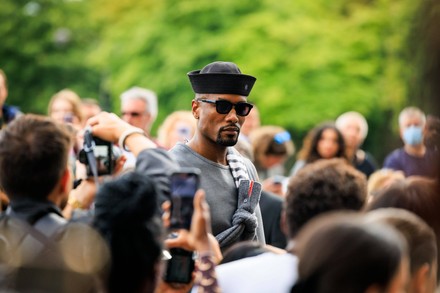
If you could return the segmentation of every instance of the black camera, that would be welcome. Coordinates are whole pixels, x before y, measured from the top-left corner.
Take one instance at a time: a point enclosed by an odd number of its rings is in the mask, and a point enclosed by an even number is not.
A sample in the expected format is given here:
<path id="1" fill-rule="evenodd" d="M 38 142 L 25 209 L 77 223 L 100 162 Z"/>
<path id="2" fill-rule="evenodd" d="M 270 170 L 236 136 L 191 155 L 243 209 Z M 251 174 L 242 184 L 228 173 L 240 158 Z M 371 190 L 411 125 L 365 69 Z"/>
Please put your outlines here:
<path id="1" fill-rule="evenodd" d="M 94 166 L 96 166 L 96 170 L 97 176 L 113 174 L 116 164 L 117 159 L 120 157 L 121 153 L 120 149 L 113 145 L 111 142 L 103 140 L 97 137 L 92 136 L 90 131 L 86 130 L 84 136 L 84 144 L 83 148 L 79 153 L 79 161 L 86 165 L 87 174 L 88 178 L 94 176 L 93 171 Z M 95 161 L 91 164 L 90 160 Z M 93 156 L 89 155 L 93 152 Z"/>

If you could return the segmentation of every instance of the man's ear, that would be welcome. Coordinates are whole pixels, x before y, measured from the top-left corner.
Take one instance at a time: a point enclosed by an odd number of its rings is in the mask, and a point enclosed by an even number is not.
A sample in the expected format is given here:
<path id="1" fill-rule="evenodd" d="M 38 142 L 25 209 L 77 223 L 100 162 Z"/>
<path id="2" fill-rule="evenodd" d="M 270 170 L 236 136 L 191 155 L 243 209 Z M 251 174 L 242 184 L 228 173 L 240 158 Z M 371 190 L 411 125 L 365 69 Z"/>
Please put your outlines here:
<path id="1" fill-rule="evenodd" d="M 192 113 L 195 119 L 199 119 L 200 115 L 199 116 L 200 109 L 199 105 L 201 104 L 195 99 L 193 99 L 192 102 Z"/>
<path id="2" fill-rule="evenodd" d="M 400 126 L 399 129 L 399 134 L 401 139 L 403 140 L 403 131 L 404 131 Z"/>
<path id="3" fill-rule="evenodd" d="M 64 171 L 62 176 L 60 180 L 60 192 L 64 194 L 69 194 L 72 189 L 72 184 L 73 186 L 72 179 L 72 175 L 69 168 L 67 167 Z"/>
<path id="4" fill-rule="evenodd" d="M 425 263 L 416 270 L 413 275 L 412 278 L 411 282 L 412 292 L 428 292 L 427 289 L 429 287 L 430 277 L 430 265 L 427 263 Z"/>
<path id="5" fill-rule="evenodd" d="M 66 167 L 62 175 L 54 189 L 50 194 L 47 199 L 51 201 L 57 205 L 57 206 L 61 206 L 63 203 L 63 201 L 67 201 L 68 196 L 73 187 L 72 176 L 69 168 L 67 167 Z"/>

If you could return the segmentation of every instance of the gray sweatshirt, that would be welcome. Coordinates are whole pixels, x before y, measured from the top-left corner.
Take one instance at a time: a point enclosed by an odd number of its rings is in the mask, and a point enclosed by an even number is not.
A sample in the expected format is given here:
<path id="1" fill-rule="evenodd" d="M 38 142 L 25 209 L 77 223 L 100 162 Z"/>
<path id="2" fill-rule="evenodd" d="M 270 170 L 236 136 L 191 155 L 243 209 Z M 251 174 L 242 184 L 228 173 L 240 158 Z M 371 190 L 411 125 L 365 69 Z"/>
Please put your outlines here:
<path id="1" fill-rule="evenodd" d="M 237 209 L 238 193 L 237 188 L 234 182 L 229 166 L 222 165 L 209 160 L 195 152 L 185 144 L 179 143 L 174 148 L 169 151 L 181 167 L 193 167 L 201 169 L 201 188 L 205 190 L 206 194 L 206 199 L 210 207 L 212 227 L 213 234 L 216 235 L 231 227 L 232 223 L 232 216 Z M 265 242 L 262 218 L 259 206 L 254 210 L 258 221 L 258 225 L 256 233 L 256 240 L 264 244 Z M 251 180 L 258 181 L 258 176 L 254 166 L 247 158 L 242 158 L 246 166 Z"/>

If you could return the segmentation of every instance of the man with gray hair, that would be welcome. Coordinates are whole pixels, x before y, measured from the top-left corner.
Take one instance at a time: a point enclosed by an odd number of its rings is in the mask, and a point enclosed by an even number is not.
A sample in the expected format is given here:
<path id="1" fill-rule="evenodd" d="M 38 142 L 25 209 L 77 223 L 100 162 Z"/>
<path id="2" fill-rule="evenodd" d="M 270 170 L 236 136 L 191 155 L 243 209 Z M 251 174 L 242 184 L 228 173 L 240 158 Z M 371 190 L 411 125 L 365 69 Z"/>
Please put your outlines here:
<path id="1" fill-rule="evenodd" d="M 403 171 L 406 176 L 419 175 L 417 176 L 434 177 L 436 176 L 436 165 L 438 154 L 438 152 L 432 149 L 426 148 L 423 141 L 426 118 L 425 114 L 419 109 L 415 107 L 407 107 L 400 112 L 399 119 L 399 123 L 400 135 L 403 141 L 404 145 L 402 148 L 395 150 L 385 158 L 384 165 L 383 167 Z"/>
<path id="2" fill-rule="evenodd" d="M 143 131 L 145 135 L 150 136 L 151 127 L 155 120 L 158 112 L 157 97 L 153 91 L 144 88 L 136 87 L 132 87 L 121 94 L 121 119 L 130 124 L 138 128 L 140 132 Z M 124 165 L 124 169 L 132 168 L 136 163 L 136 158 L 132 153 L 123 149 L 123 153 L 126 158 L 126 161 Z"/>
<path id="3" fill-rule="evenodd" d="M 148 136 L 150 133 L 151 127 L 155 120 L 157 116 L 158 110 L 157 96 L 153 91 L 146 89 L 138 87 L 132 87 L 126 91 L 121 94 L 121 109 L 122 119 L 128 123 L 145 131 Z"/>
<path id="4" fill-rule="evenodd" d="M 345 141 L 347 154 L 352 161 L 353 166 L 358 170 L 365 174 L 367 178 L 378 168 L 375 160 L 371 154 L 365 151 L 360 148 L 364 141 L 368 133 L 368 125 L 366 120 L 362 114 L 354 111 L 342 113 L 337 119 L 335 123 L 337 128 L 341 131 Z"/>

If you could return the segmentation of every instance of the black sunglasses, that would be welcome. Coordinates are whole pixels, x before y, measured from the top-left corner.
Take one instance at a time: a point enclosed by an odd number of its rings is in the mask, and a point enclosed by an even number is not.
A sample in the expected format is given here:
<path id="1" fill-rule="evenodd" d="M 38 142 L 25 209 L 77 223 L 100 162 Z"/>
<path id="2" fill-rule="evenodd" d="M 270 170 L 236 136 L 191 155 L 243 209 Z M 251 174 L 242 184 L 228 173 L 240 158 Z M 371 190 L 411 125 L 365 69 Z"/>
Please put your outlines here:
<path id="1" fill-rule="evenodd" d="M 253 107 L 253 105 L 249 103 L 245 102 L 239 102 L 235 104 L 230 102 L 226 100 L 215 100 L 199 99 L 197 100 L 206 103 L 215 104 L 217 113 L 222 114 L 227 114 L 233 109 L 231 108 L 235 108 L 236 114 L 240 116 L 247 116 L 250 112 Z"/>

